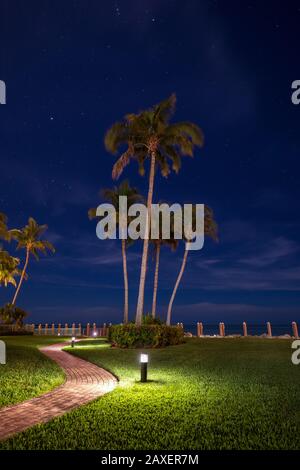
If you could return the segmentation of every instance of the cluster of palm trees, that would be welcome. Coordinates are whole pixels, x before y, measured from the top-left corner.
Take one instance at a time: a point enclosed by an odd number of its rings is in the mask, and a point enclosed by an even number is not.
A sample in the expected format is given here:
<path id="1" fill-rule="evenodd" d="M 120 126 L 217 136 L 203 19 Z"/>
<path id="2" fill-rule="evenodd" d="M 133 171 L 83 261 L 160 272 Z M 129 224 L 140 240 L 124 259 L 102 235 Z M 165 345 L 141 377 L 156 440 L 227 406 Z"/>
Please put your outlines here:
<path id="1" fill-rule="evenodd" d="M 20 229 L 8 229 L 7 222 L 7 216 L 0 212 L 0 239 L 7 244 L 13 241 L 17 242 L 16 250 L 24 249 L 25 253 L 23 265 L 20 258 L 13 256 L 0 244 L 0 286 L 6 287 L 11 284 L 15 288 L 12 300 L 6 307 L 1 310 L 5 321 L 8 320 L 9 313 L 15 306 L 23 281 L 28 278 L 28 266 L 31 254 L 37 261 L 39 258 L 39 253 L 47 254 L 47 251 L 54 252 L 55 250 L 52 244 L 48 241 L 41 238 L 44 233 L 47 229 L 47 225 L 39 225 L 31 216 L 28 220 L 28 224 L 24 227 Z M 19 276 L 19 282 L 15 281 Z"/>
<path id="2" fill-rule="evenodd" d="M 149 160 L 150 164 L 148 190 L 146 201 L 147 205 L 146 234 L 148 234 L 143 241 L 138 298 L 135 319 L 136 326 L 141 326 L 144 310 L 144 298 L 149 246 L 151 242 L 155 249 L 155 269 L 152 308 L 152 317 L 156 317 L 156 309 L 160 255 L 161 247 L 166 244 L 174 250 L 177 248 L 179 240 L 171 235 L 169 240 L 158 239 L 153 240 L 149 237 L 151 221 L 151 210 L 156 172 L 160 172 L 163 177 L 167 177 L 172 170 L 177 174 L 181 167 L 181 160 L 183 156 L 194 157 L 195 147 L 202 147 L 204 142 L 203 132 L 196 124 L 186 121 L 172 124 L 171 119 L 175 111 L 176 95 L 172 94 L 169 98 L 150 108 L 135 114 L 128 114 L 120 121 L 114 123 L 105 135 L 105 146 L 107 151 L 118 157 L 112 168 L 112 177 L 115 181 L 120 177 L 125 167 L 133 161 L 137 161 L 139 174 L 145 176 L 145 164 Z M 128 180 L 102 193 L 105 199 L 115 207 L 117 218 L 119 213 L 119 196 L 127 196 L 129 206 L 143 199 L 138 189 L 130 187 Z M 128 282 L 126 249 L 131 240 L 121 240 L 124 278 L 124 323 L 128 323 Z M 180 269 L 168 307 L 166 323 L 171 325 L 171 319 L 173 302 L 185 268 L 188 254 L 188 245 L 190 241 L 186 239 L 184 254 Z M 213 211 L 205 205 L 205 234 L 217 241 L 217 225 L 214 219 Z M 90 218 L 96 218 L 96 209 L 90 209 L 88 214 Z"/>

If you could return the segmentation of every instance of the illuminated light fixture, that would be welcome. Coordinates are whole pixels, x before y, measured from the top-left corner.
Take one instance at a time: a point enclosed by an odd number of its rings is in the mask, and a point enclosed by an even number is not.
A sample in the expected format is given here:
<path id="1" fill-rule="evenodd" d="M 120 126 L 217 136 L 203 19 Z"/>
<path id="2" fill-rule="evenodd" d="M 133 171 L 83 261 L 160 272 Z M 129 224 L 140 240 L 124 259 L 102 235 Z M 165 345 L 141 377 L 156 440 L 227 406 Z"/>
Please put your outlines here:
<path id="1" fill-rule="evenodd" d="M 75 336 L 73 336 L 71 341 L 71 345 L 73 349 L 74 348 L 75 340 L 76 340 Z"/>
<path id="2" fill-rule="evenodd" d="M 147 372 L 148 358 L 148 354 L 141 353 L 143 354 L 140 355 L 141 373 L 141 382 L 147 382 Z"/>
<path id="3" fill-rule="evenodd" d="M 94 337 L 98 336 L 97 335 L 97 331 L 94 331 L 93 334 Z"/>
<path id="4" fill-rule="evenodd" d="M 62 334 L 58 333 L 58 337 L 59 336 Z"/>

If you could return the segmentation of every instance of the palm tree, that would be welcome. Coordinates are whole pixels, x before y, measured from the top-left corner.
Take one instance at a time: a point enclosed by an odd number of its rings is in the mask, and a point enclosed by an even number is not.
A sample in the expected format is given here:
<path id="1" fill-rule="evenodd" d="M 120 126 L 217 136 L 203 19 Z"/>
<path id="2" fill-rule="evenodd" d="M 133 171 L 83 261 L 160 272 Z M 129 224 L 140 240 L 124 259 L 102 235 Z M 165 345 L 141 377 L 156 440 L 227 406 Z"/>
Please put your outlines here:
<path id="1" fill-rule="evenodd" d="M 9 232 L 7 228 L 7 217 L 5 214 L 0 212 L 0 239 L 9 240 Z"/>
<path id="2" fill-rule="evenodd" d="M 196 124 L 189 122 L 183 122 L 171 124 L 170 120 L 175 111 L 176 97 L 174 93 L 169 98 L 150 108 L 137 114 L 127 114 L 123 120 L 114 124 L 107 132 L 105 138 L 105 146 L 108 151 L 114 154 L 125 145 L 126 149 L 121 155 L 113 167 L 112 176 L 115 180 L 120 176 L 124 168 L 134 159 L 138 162 L 140 175 L 145 175 L 144 166 L 146 159 L 150 159 L 149 185 L 148 186 L 146 231 L 144 241 L 140 275 L 139 290 L 136 314 L 136 324 L 141 326 L 144 304 L 144 295 L 149 243 L 150 215 L 153 195 L 155 168 L 159 167 L 163 176 L 167 177 L 170 172 L 169 160 L 173 169 L 177 174 L 181 166 L 181 157 L 185 155 L 193 157 L 195 146 L 203 146 L 203 134 L 201 130 Z"/>
<path id="3" fill-rule="evenodd" d="M 21 277 L 14 295 L 11 305 L 15 305 L 15 303 L 24 279 L 26 276 L 30 255 L 31 253 L 37 261 L 39 258 L 39 252 L 46 254 L 48 250 L 52 252 L 56 252 L 53 246 L 49 241 L 40 239 L 41 235 L 48 229 L 47 225 L 38 225 L 34 219 L 30 217 L 26 226 L 20 230 L 16 229 L 10 230 L 10 234 L 13 239 L 18 240 L 17 249 L 25 248 L 26 254 L 24 266 L 22 270 Z"/>
<path id="4" fill-rule="evenodd" d="M 157 296 L 158 284 L 159 268 L 161 248 L 162 246 L 166 246 L 170 248 L 174 251 L 177 248 L 179 240 L 175 239 L 174 232 L 174 214 L 171 215 L 170 220 L 170 235 L 168 239 L 162 237 L 162 214 L 160 213 L 157 221 L 158 225 L 157 230 L 158 238 L 150 238 L 150 242 L 153 246 L 154 250 L 155 263 L 154 278 L 153 297 L 152 302 L 152 318 L 156 318 L 156 310 Z M 151 228 L 153 229 L 156 222 L 154 218 L 151 223 Z M 158 203 L 162 205 L 162 202 Z"/>
<path id="5" fill-rule="evenodd" d="M 175 297 L 186 266 L 187 258 L 190 250 L 188 248 L 190 240 L 185 240 L 185 248 L 181 266 L 174 288 L 171 297 L 168 307 L 166 324 L 169 325 L 171 324 L 171 320 L 172 308 Z M 216 223 L 214 219 L 214 215 L 212 209 L 205 205 L 204 214 L 204 235 L 211 237 L 214 241 L 218 241 L 218 228 Z M 194 218 L 195 212 L 193 209 L 193 226 L 195 221 Z"/>
<path id="6" fill-rule="evenodd" d="M 160 257 L 161 247 L 165 245 L 165 246 L 169 246 L 172 250 L 176 250 L 176 249 L 178 245 L 178 240 L 172 239 L 156 239 L 154 240 L 150 239 L 150 241 L 154 246 L 155 261 L 154 280 L 153 292 L 152 305 L 152 318 L 156 318 L 156 309 L 157 299 L 158 283 L 159 271 Z"/>
<path id="7" fill-rule="evenodd" d="M 21 272 L 18 268 L 20 261 L 18 258 L 13 257 L 9 255 L 9 253 L 3 250 L 0 250 L 0 285 L 7 287 L 9 283 L 16 287 L 16 282 L 15 277 L 21 274 Z"/>
<path id="8" fill-rule="evenodd" d="M 122 221 L 120 220 L 119 199 L 120 196 L 127 196 L 127 208 L 140 201 L 143 199 L 136 188 L 132 188 L 127 180 L 125 180 L 118 186 L 116 186 L 111 189 L 106 189 L 102 191 L 102 195 L 106 201 L 110 202 L 114 206 L 116 213 L 117 222 L 121 225 Z M 128 324 L 129 314 L 129 306 L 128 295 L 129 291 L 128 286 L 127 255 L 126 248 L 132 241 L 132 240 L 128 238 L 126 239 L 121 239 L 122 254 L 123 266 L 124 288 L 124 315 L 123 320 L 124 324 Z M 88 212 L 89 219 L 92 219 L 96 217 L 96 208 L 91 208 Z M 128 218 L 127 222 L 130 223 L 130 218 Z"/>

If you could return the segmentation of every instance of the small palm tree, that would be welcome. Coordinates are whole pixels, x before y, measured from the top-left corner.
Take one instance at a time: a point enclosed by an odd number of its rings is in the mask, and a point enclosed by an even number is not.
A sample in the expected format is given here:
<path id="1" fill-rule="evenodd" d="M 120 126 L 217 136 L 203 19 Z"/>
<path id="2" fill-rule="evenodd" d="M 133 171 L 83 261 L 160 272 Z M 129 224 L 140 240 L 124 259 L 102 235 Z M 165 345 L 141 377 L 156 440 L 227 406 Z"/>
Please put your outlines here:
<path id="1" fill-rule="evenodd" d="M 132 188 L 127 180 L 125 180 L 118 186 L 116 186 L 111 189 L 104 189 L 101 193 L 105 200 L 111 203 L 114 207 L 116 211 L 116 219 L 118 224 L 123 225 L 120 219 L 119 198 L 121 196 L 127 197 L 127 207 L 128 209 L 134 204 L 142 200 L 143 199 L 136 188 Z M 128 281 L 127 258 L 127 246 L 133 241 L 129 239 L 121 239 L 122 254 L 123 266 L 124 288 L 124 312 L 123 321 L 126 325 L 128 323 L 129 315 L 129 303 L 128 299 L 129 295 Z M 88 215 L 90 219 L 96 218 L 96 208 L 92 208 L 88 210 Z M 130 219 L 128 216 L 127 222 L 130 223 Z"/>
<path id="2" fill-rule="evenodd" d="M 126 149 L 121 155 L 113 167 L 112 176 L 115 180 L 120 176 L 124 168 L 134 159 L 138 162 L 140 175 L 145 175 L 144 166 L 146 159 L 150 159 L 150 169 L 147 202 L 147 215 L 146 236 L 144 240 L 140 275 L 139 290 L 136 314 L 136 324 L 141 326 L 144 304 L 144 297 L 148 252 L 149 243 L 150 215 L 153 195 L 155 168 L 159 167 L 163 176 L 169 176 L 170 170 L 169 162 L 171 162 L 173 170 L 177 173 L 180 169 L 182 156 L 193 156 L 195 146 L 203 146 L 203 134 L 201 130 L 196 124 L 189 122 L 183 122 L 171 124 L 170 120 L 175 111 L 176 97 L 174 93 L 167 99 L 149 109 L 136 114 L 127 114 L 123 120 L 114 124 L 107 132 L 105 138 L 105 146 L 108 151 L 114 154 L 125 145 Z"/>
<path id="3" fill-rule="evenodd" d="M 8 252 L 1 250 L 0 253 L 0 285 L 7 287 L 10 283 L 11 284 L 16 287 L 16 282 L 15 277 L 20 275 L 22 273 L 18 268 L 20 261 L 18 258 L 10 256 Z"/>
<path id="4" fill-rule="evenodd" d="M 181 280 L 185 269 L 187 260 L 188 254 L 190 250 L 188 248 L 189 240 L 185 240 L 185 248 L 181 266 L 174 288 L 172 294 L 168 307 L 166 324 L 171 325 L 172 306 Z M 214 215 L 212 210 L 209 206 L 205 206 L 204 215 L 204 235 L 211 237 L 214 241 L 218 241 L 218 228 L 216 223 L 214 219 Z M 195 211 L 193 211 L 193 226 L 195 226 Z"/>
<path id="5" fill-rule="evenodd" d="M 38 225 L 34 219 L 30 217 L 26 226 L 20 230 L 16 229 L 10 230 L 11 237 L 17 241 L 17 249 L 25 249 L 26 253 L 25 262 L 22 271 L 20 279 L 12 301 L 12 305 L 15 305 L 16 300 L 23 282 L 24 278 L 26 277 L 30 254 L 32 254 L 37 261 L 39 258 L 39 252 L 46 254 L 48 250 L 52 252 L 56 252 L 53 246 L 49 241 L 40 239 L 41 235 L 48 229 L 47 225 Z"/>
<path id="6" fill-rule="evenodd" d="M 7 240 L 9 240 L 9 232 L 7 228 L 7 216 L 3 213 L 0 212 L 0 239 Z"/>

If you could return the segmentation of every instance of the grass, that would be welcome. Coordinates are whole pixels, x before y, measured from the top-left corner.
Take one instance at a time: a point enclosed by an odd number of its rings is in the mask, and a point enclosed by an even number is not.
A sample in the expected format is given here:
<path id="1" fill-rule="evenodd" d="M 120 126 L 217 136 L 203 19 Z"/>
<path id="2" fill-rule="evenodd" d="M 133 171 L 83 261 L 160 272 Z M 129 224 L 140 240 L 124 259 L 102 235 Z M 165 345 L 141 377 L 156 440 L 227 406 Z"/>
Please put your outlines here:
<path id="1" fill-rule="evenodd" d="M 50 390 L 60 384 L 64 382 L 64 374 L 60 368 L 37 349 L 40 346 L 57 342 L 57 338 L 47 338 L 32 336 L 24 336 L 16 337 L 11 336 L 7 337 L 0 337 L 6 343 L 7 353 L 7 365 L 0 365 L 0 407 L 20 402 L 40 395 Z"/>
<path id="2" fill-rule="evenodd" d="M 112 393 L 46 424 L 37 426 L 7 441 L 0 444 L 1 449 L 98 449 L 109 450 L 124 449 L 165 450 L 220 449 L 300 449 L 300 368 L 291 364 L 291 342 L 286 340 L 267 340 L 250 338 L 220 340 L 210 339 L 189 339 L 186 344 L 159 350 L 149 350 L 149 382 L 145 384 L 139 383 L 138 351 L 113 349 L 100 340 L 78 344 L 72 353 L 112 371 L 120 378 L 120 384 Z"/>

